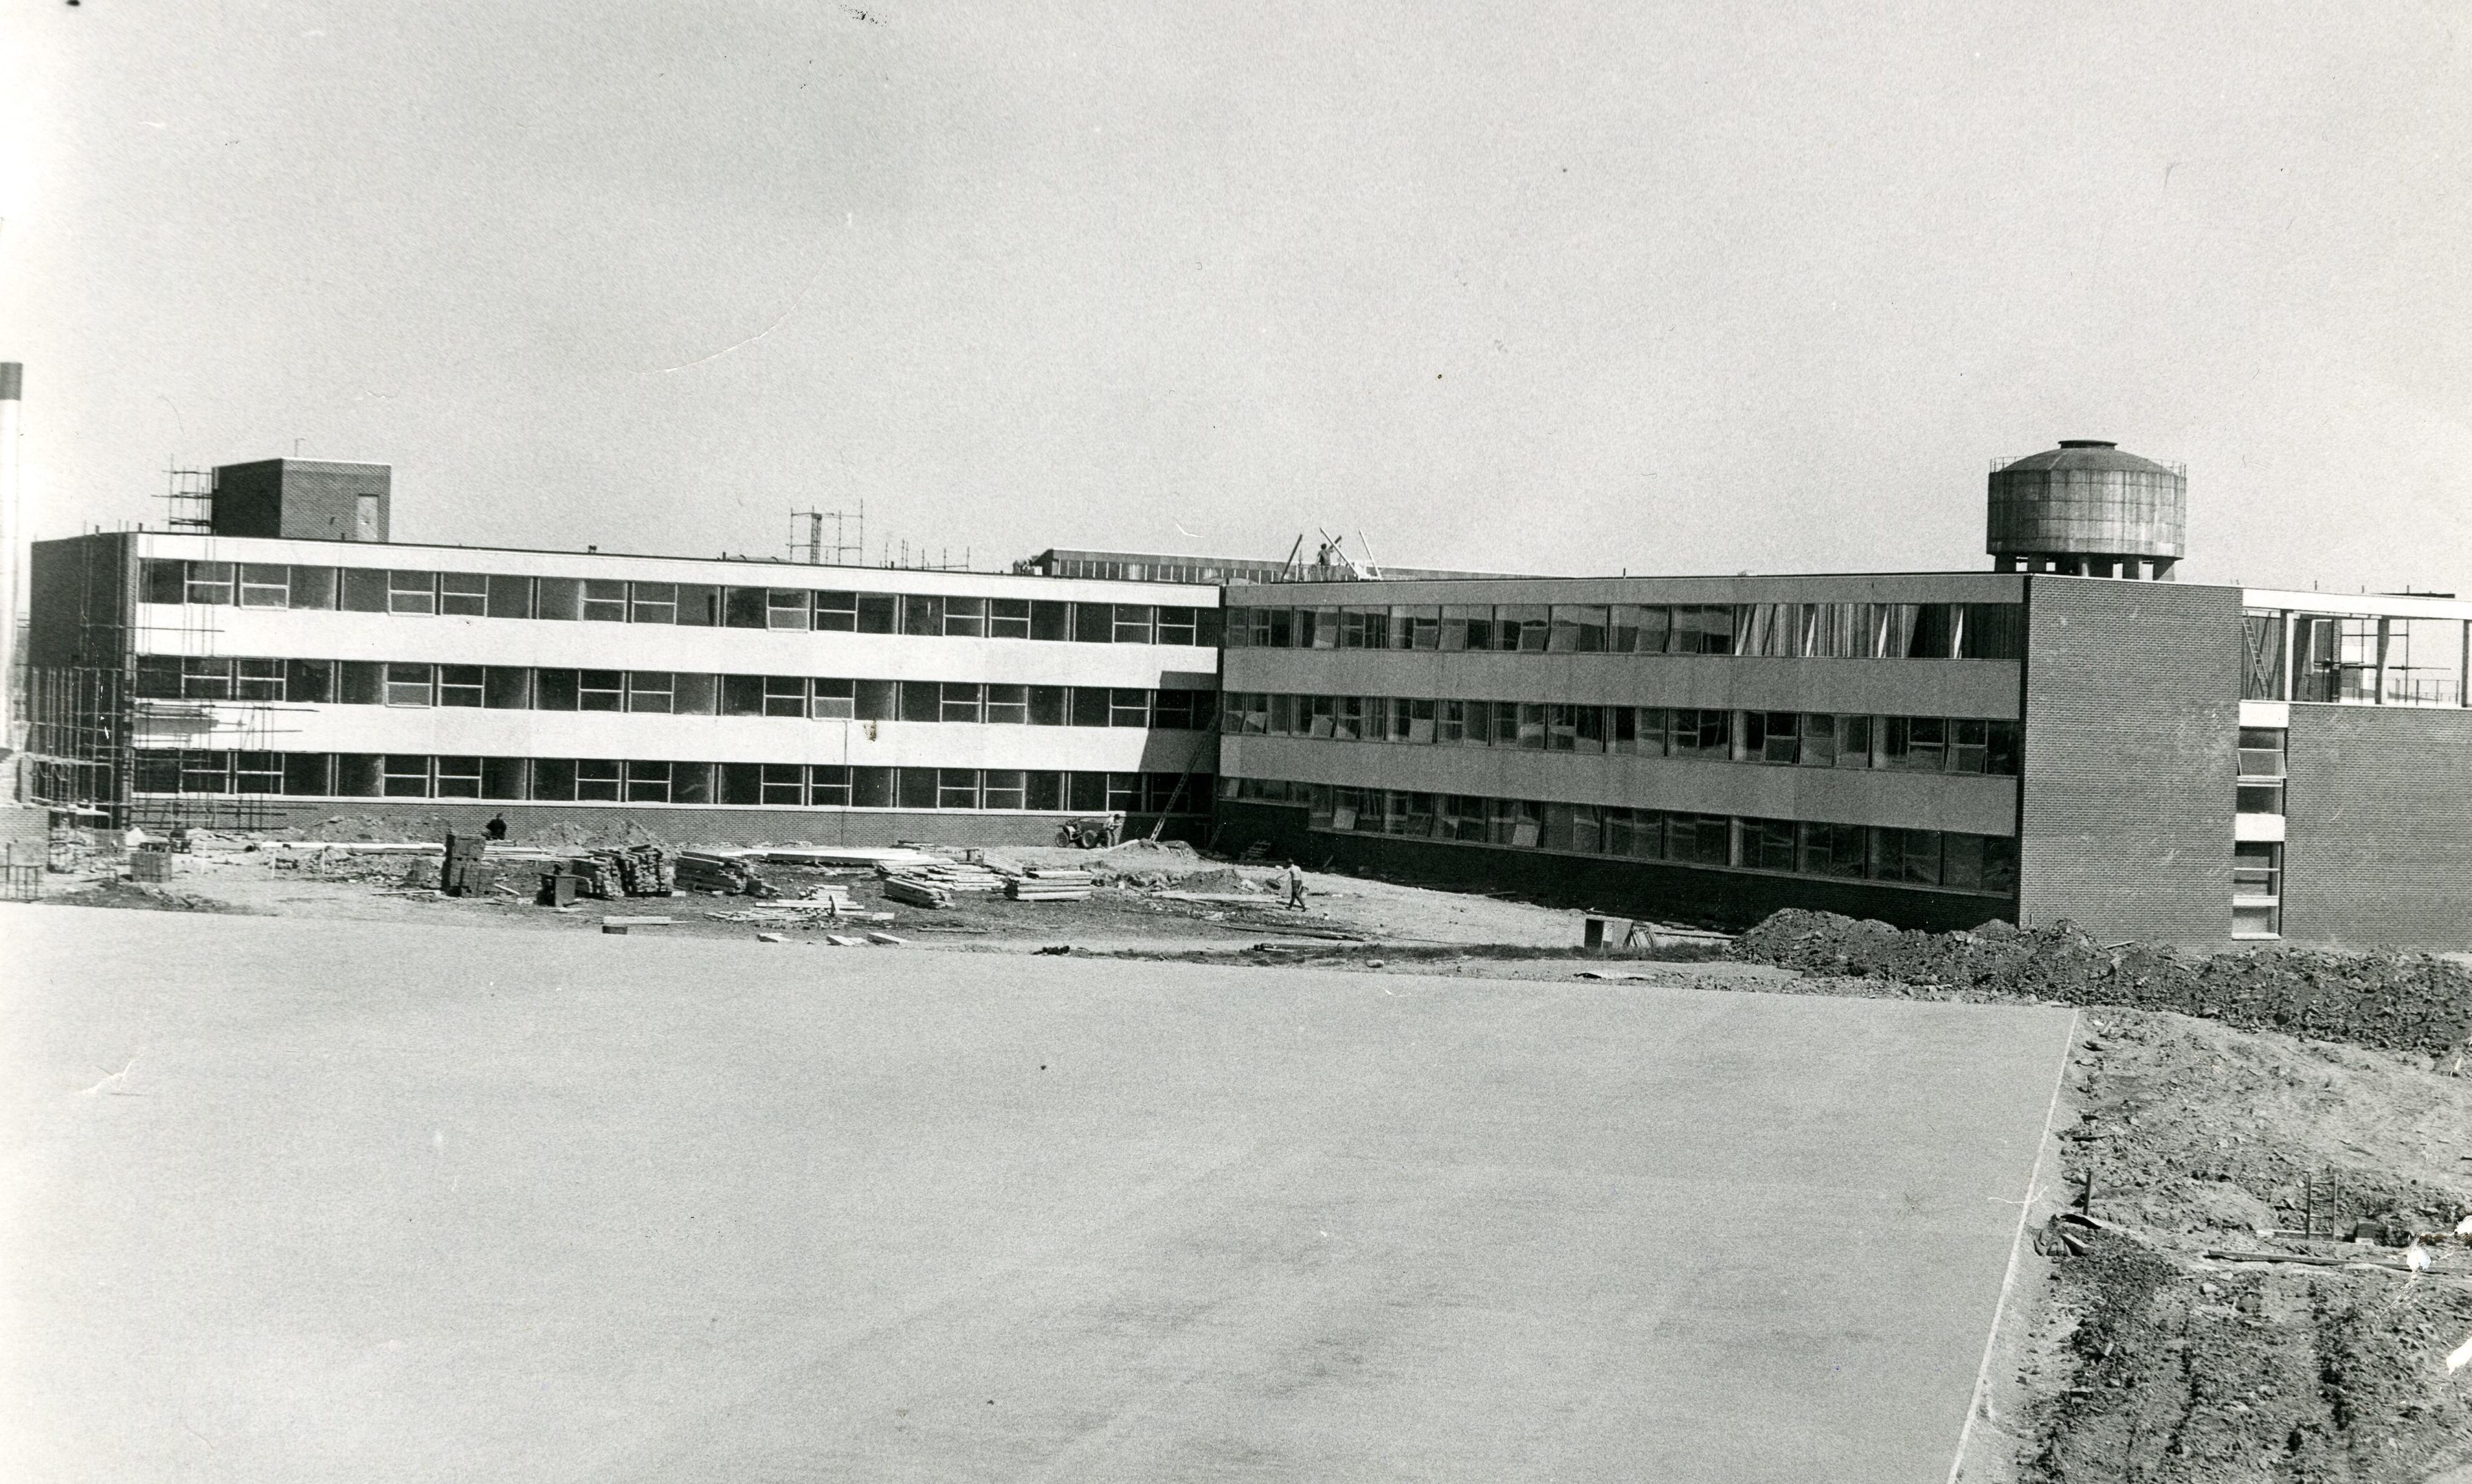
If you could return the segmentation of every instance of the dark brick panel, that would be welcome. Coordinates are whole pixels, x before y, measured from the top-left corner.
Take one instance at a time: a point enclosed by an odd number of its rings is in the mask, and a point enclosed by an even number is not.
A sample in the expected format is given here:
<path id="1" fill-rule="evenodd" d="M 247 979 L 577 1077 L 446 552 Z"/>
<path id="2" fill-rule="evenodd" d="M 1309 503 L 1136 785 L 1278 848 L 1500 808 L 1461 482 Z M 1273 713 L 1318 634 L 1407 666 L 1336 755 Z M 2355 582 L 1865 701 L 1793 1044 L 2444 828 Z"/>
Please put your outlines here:
<path id="1" fill-rule="evenodd" d="M 2067 918 L 2102 937 L 2216 944 L 2229 940 L 2241 637 L 2239 590 L 2158 582 L 2035 577 L 2030 580 L 2021 815 L 2021 909 L 2033 927 Z"/>
<path id="2" fill-rule="evenodd" d="M 1310 830 L 1302 809 L 1221 801 L 1215 837 L 1218 849 L 1237 854 L 1255 841 L 1268 841 L 1273 853 L 1313 869 L 1344 869 L 1382 879 L 1478 889 L 1509 889 L 1544 904 L 1738 931 L 1787 907 L 1885 921 L 1898 927 L 1951 931 L 2014 916 L 2013 902 L 2004 899 L 1801 878 Z"/>
<path id="3" fill-rule="evenodd" d="M 119 666 L 126 648 L 134 537 L 126 533 L 99 533 L 32 544 L 28 592 L 29 615 L 27 663 L 35 667 Z"/>
<path id="4" fill-rule="evenodd" d="M 2295 704 L 2291 709 L 2284 923 L 2285 937 L 2339 943 L 2462 950 L 2472 946 L 2472 711 Z"/>

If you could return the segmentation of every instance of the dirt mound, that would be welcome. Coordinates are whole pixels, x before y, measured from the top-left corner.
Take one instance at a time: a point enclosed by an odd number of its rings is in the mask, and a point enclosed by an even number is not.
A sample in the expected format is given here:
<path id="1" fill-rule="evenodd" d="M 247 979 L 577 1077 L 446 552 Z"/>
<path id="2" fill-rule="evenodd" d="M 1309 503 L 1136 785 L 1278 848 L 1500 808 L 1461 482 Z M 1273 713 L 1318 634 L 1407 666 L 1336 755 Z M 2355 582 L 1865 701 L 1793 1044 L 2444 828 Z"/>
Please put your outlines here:
<path id="1" fill-rule="evenodd" d="M 149 884 L 111 880 L 67 892 L 48 894 L 38 899 L 42 905 L 170 911 L 187 911 L 250 915 L 250 909 L 195 894 Z"/>
<path id="2" fill-rule="evenodd" d="M 2182 1012 L 2250 1029 L 2266 1029 L 2440 1058 L 2460 1058 L 2472 1034 L 2472 968 L 2437 955 L 2407 953 L 2346 953 L 2293 948 L 2204 954 L 2142 944 L 2104 945 L 2066 923 L 2031 930 L 1995 923 L 1971 932 L 1929 933 L 1830 914 L 1791 909 L 1777 912 L 1736 940 L 1731 956 L 1803 971 L 2074 1004 L 2114 1004 Z"/>

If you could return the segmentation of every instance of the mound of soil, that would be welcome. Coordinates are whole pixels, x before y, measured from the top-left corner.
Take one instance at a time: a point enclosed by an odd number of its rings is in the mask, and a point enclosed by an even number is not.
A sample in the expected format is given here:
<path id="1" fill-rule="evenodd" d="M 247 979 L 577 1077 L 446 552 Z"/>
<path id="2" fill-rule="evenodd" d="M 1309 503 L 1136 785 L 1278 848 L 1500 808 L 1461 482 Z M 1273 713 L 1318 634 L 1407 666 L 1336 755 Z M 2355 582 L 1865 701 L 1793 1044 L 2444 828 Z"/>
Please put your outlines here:
<path id="1" fill-rule="evenodd" d="M 2350 954 L 2293 947 L 2206 954 L 2138 943 L 2104 945 L 2066 923 L 2031 930 L 1995 923 L 1971 932 L 1929 933 L 1833 914 L 1789 909 L 1774 914 L 1735 941 L 1731 956 L 1818 974 L 1899 981 L 1913 985 L 2078 1005 L 2114 1004 L 2191 1014 L 2251 1029 L 2265 1029 L 2439 1058 L 2460 1058 L 2472 1037 L 2472 968 L 2437 955 L 2396 952 Z"/>
<path id="2" fill-rule="evenodd" d="M 41 905 L 170 911 L 188 911 L 252 915 L 248 908 L 191 893 L 116 880 L 97 883 L 67 892 L 49 894 L 39 899 Z"/>

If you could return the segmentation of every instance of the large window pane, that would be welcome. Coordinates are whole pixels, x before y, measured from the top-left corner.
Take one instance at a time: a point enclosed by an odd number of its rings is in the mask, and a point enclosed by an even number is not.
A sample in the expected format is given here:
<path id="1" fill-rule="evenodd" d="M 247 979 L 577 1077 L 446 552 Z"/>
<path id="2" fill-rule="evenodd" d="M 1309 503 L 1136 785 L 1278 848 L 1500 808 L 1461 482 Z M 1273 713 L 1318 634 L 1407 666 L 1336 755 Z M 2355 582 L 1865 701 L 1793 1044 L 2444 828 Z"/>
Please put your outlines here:
<path id="1" fill-rule="evenodd" d="M 487 616 L 488 609 L 489 579 L 484 574 L 447 573 L 440 576 L 439 604 L 440 613 L 461 616 Z"/>
<path id="2" fill-rule="evenodd" d="M 399 571 L 388 573 L 388 611 L 396 614 L 429 615 L 437 612 L 437 574 L 428 572 Z"/>

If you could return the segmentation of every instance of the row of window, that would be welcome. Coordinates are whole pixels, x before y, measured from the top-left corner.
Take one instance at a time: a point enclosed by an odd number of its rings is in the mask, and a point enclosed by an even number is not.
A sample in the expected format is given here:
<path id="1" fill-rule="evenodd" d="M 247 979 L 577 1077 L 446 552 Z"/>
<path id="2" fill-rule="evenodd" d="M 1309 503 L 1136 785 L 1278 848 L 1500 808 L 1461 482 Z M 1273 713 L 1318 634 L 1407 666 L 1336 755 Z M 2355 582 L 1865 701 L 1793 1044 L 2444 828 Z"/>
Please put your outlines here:
<path id="1" fill-rule="evenodd" d="M 2472 703 L 2472 676 L 2465 668 L 2472 659 L 2472 624 L 2465 620 L 2307 614 L 2274 610 L 2245 613 L 2244 698 L 2389 706 L 2459 707 Z"/>
<path id="2" fill-rule="evenodd" d="M 780 588 L 293 565 L 149 559 L 142 564 L 142 600 L 148 602 L 237 605 L 245 608 L 305 609 L 937 636 L 1215 647 L 1220 612 L 1214 608 Z"/>
<path id="3" fill-rule="evenodd" d="M 2016 843 L 2013 838 L 1925 830 L 1340 787 L 1232 776 L 1222 781 L 1224 798 L 1307 808 L 1310 828 L 1600 856 L 2005 894 L 2016 890 Z"/>
<path id="4" fill-rule="evenodd" d="M 194 795 L 263 794 L 306 797 L 379 797 L 939 810 L 1001 810 L 1197 813 L 1208 812 L 1213 780 L 1206 774 L 903 767 L 851 766 L 183 749 L 136 752 L 133 784 L 138 792 Z"/>
<path id="5" fill-rule="evenodd" d="M 141 656 L 135 683 L 139 697 L 304 703 L 805 718 L 810 718 L 1208 730 L 1216 724 L 1216 692 L 1198 691 L 584 670 L 391 662 Z"/>
<path id="6" fill-rule="evenodd" d="M 2018 659 L 2023 654 L 2023 605 L 2002 603 L 1758 602 L 1693 605 L 1453 604 L 1229 609 L 1227 647 L 1563 653 L 1709 654 L 1780 657 Z"/>
<path id="7" fill-rule="evenodd" d="M 2018 771 L 2018 723 L 2008 720 L 1391 697 L 1326 696 L 1230 692 L 1224 695 L 1221 726 L 1227 735 L 1270 735 L 1337 740 L 1500 747 L 1564 752 L 1673 757 L 1826 767 L 2009 775 Z"/>

